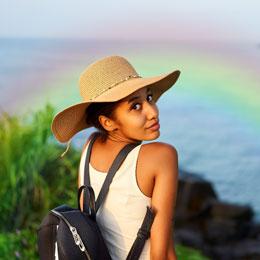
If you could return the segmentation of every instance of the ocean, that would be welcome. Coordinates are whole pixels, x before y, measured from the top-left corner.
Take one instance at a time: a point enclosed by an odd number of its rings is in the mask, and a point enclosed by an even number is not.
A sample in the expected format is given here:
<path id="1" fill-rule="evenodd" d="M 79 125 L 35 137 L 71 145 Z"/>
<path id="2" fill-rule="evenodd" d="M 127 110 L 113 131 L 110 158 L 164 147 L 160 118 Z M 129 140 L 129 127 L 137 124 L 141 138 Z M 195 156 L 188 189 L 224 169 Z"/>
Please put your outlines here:
<path id="1" fill-rule="evenodd" d="M 0 39 L 0 110 L 15 114 L 20 114 L 43 107 L 47 101 L 56 106 L 58 111 L 67 106 L 81 101 L 77 86 L 79 74 L 91 63 L 101 57 L 112 55 L 122 55 L 129 59 L 145 77 L 168 72 L 171 68 L 169 64 L 173 61 L 177 69 L 180 63 L 182 74 L 178 83 L 157 102 L 160 112 L 161 135 L 158 141 L 170 143 L 176 147 L 179 157 L 179 167 L 186 171 L 199 174 L 206 179 L 212 182 L 220 200 L 241 204 L 251 205 L 256 213 L 255 219 L 260 220 L 260 120 L 259 115 L 260 93 L 259 78 L 255 72 L 251 74 L 243 69 L 243 76 L 235 65 L 237 60 L 232 60 L 235 55 L 234 50 L 230 55 L 230 63 L 225 63 L 227 58 L 223 59 L 226 67 L 222 66 L 221 56 L 216 58 L 216 49 L 210 48 L 205 51 L 205 56 L 202 46 L 195 50 L 179 43 L 152 44 L 147 47 L 147 43 L 57 39 Z M 87 136 L 94 130 L 84 130 L 77 135 L 71 144 L 81 150 Z M 253 57 L 252 50 L 246 45 L 242 45 L 236 52 L 248 52 L 248 56 Z M 222 46 L 217 50 L 221 54 L 228 53 L 230 46 Z M 235 73 L 242 75 L 238 82 L 226 80 L 234 77 Z M 241 55 L 241 67 L 249 65 Z M 221 81 L 214 78 L 217 73 L 223 77 Z M 253 59 L 251 65 L 258 62 Z"/>

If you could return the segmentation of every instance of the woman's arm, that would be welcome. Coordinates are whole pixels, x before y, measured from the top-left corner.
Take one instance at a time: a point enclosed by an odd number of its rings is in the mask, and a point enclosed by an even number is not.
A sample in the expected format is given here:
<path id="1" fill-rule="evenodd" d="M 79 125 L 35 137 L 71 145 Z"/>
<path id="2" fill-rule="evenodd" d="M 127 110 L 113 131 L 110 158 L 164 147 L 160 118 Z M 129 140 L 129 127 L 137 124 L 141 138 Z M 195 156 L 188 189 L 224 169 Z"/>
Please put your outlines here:
<path id="1" fill-rule="evenodd" d="M 173 243 L 172 220 L 174 215 L 174 211 L 176 200 L 178 181 L 178 155 L 176 149 L 172 146 L 165 144 L 161 143 L 157 143 L 157 147 L 152 160 L 149 161 L 153 164 L 155 170 L 154 175 L 154 189 L 153 189 L 151 206 L 155 213 L 155 217 L 154 222 L 152 226 L 151 233 L 151 247 L 150 252 L 151 260 L 177 260 L 176 256 Z"/>
<path id="2" fill-rule="evenodd" d="M 169 243 L 168 248 L 168 252 L 167 255 L 168 253 L 167 257 L 168 255 L 168 260 L 176 260 L 177 258 L 174 246 L 174 227 L 172 224 L 172 228 L 170 230 Z"/>

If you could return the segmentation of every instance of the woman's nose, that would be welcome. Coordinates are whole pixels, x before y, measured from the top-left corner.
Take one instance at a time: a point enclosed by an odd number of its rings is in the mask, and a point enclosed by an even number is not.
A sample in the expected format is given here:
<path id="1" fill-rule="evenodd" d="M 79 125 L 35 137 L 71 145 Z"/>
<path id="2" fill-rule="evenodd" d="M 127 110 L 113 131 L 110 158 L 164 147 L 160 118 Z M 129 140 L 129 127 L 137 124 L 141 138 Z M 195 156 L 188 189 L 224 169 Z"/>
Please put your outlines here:
<path id="1" fill-rule="evenodd" d="M 152 104 L 148 102 L 147 101 L 146 106 L 147 118 L 150 120 L 154 118 L 158 118 L 158 111 L 159 113 L 157 105 L 154 103 Z"/>

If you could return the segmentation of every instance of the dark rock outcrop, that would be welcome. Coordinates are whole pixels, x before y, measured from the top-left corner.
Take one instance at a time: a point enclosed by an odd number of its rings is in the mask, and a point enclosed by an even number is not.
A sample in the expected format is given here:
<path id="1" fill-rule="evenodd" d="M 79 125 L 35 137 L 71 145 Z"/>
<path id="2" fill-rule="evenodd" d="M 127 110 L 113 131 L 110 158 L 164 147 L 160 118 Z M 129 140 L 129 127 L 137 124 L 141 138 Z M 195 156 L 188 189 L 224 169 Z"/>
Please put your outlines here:
<path id="1" fill-rule="evenodd" d="M 253 260 L 260 259 L 260 223 L 253 221 L 253 217 L 254 213 L 251 207 L 247 205 L 241 205 L 224 202 L 219 200 L 216 193 L 213 188 L 212 184 L 198 175 L 180 171 L 179 176 L 179 181 L 177 199 L 176 204 L 174 226 L 175 232 L 175 242 L 200 250 L 211 259 L 222 260 L 240 260 L 244 259 Z"/>

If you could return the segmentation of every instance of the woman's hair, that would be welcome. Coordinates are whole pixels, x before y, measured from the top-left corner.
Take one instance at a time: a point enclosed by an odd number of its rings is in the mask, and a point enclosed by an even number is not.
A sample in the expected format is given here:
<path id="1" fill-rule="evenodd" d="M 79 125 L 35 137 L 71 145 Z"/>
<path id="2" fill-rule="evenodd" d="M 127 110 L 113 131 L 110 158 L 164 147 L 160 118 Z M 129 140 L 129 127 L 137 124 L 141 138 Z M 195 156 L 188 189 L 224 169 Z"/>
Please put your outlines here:
<path id="1" fill-rule="evenodd" d="M 102 115 L 103 115 L 113 120 L 116 120 L 114 112 L 117 106 L 119 105 L 120 101 L 115 101 L 117 102 L 110 102 L 96 103 L 92 103 L 86 110 L 87 117 L 86 120 L 87 123 L 92 125 L 96 128 L 103 134 L 104 134 L 106 137 L 108 133 L 107 132 L 102 126 L 99 121 L 99 116 Z"/>

